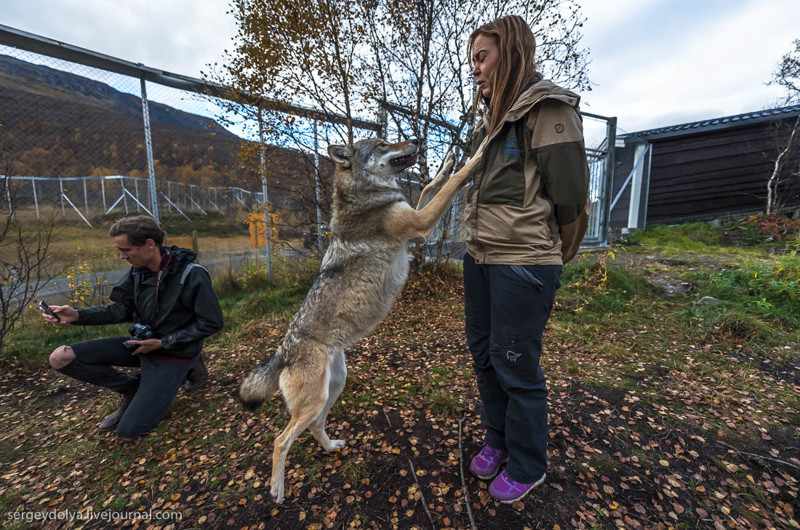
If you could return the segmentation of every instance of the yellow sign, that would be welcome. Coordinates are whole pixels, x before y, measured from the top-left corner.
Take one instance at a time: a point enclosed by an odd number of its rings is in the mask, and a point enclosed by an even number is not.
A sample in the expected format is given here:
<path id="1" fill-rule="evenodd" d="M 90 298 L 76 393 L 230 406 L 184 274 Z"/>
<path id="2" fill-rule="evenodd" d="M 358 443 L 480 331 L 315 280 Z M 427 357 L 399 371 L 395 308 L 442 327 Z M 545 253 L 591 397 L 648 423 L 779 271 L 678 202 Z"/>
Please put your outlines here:
<path id="1" fill-rule="evenodd" d="M 265 217 L 263 212 L 252 212 L 247 214 L 249 223 L 250 244 L 253 248 L 266 246 L 266 240 Z M 270 214 L 271 241 L 274 245 L 278 237 L 277 220 L 278 216 L 275 212 Z"/>

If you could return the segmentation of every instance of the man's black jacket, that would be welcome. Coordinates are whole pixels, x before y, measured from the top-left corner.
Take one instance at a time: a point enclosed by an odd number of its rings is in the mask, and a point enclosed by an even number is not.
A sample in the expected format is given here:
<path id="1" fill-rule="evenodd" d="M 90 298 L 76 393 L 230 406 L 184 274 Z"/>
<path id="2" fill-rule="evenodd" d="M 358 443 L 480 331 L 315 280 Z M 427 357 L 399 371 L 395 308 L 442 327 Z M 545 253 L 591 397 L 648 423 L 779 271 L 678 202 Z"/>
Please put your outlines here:
<path id="1" fill-rule="evenodd" d="M 162 267 L 168 262 L 158 285 L 158 296 L 156 296 L 157 273 L 146 268 L 132 267 L 125 276 L 112 290 L 110 297 L 112 304 L 78 309 L 78 320 L 73 324 L 82 325 L 97 325 L 130 322 L 151 325 L 156 337 L 162 340 L 164 350 L 158 350 L 152 354 L 184 358 L 192 358 L 200 353 L 204 339 L 222 328 L 223 316 L 217 299 L 212 289 L 210 278 L 206 270 L 199 266 L 192 266 L 184 276 L 184 270 L 197 259 L 194 251 L 172 246 L 162 258 Z"/>

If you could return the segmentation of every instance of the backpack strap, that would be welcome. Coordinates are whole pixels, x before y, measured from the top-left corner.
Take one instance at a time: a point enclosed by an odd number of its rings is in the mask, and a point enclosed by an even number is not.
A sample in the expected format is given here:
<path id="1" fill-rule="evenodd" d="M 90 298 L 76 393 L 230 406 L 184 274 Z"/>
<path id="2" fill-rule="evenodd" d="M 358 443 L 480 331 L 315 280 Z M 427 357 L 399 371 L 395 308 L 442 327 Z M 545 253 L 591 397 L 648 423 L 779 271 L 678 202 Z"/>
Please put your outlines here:
<path id="1" fill-rule="evenodd" d="M 179 284 L 183 285 L 190 271 L 194 268 L 199 268 L 203 270 L 208 274 L 208 271 L 202 266 L 196 263 L 192 262 L 185 267 Z"/>

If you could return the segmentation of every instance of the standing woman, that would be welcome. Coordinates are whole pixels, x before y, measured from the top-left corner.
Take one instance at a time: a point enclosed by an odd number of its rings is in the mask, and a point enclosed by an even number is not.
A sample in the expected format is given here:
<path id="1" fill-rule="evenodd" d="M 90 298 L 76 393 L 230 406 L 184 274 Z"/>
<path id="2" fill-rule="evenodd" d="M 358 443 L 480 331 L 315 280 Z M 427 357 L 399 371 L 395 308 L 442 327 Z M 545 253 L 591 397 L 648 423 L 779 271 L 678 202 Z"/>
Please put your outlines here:
<path id="1" fill-rule="evenodd" d="M 464 268 L 466 332 L 483 407 L 482 424 L 486 429 L 485 446 L 471 461 L 470 471 L 484 481 L 496 476 L 504 462 L 508 462 L 503 471 L 490 483 L 489 492 L 498 501 L 509 503 L 519 500 L 544 481 L 547 464 L 547 385 L 540 365 L 542 335 L 551 311 L 562 266 L 575 256 L 587 228 L 588 169 L 579 110 L 579 96 L 543 79 L 534 64 L 535 40 L 530 28 L 522 17 L 506 16 L 477 28 L 469 39 L 469 58 L 485 109 L 472 141 L 473 152 L 489 136 L 482 167 L 475 173 L 465 215 L 468 234 Z"/>

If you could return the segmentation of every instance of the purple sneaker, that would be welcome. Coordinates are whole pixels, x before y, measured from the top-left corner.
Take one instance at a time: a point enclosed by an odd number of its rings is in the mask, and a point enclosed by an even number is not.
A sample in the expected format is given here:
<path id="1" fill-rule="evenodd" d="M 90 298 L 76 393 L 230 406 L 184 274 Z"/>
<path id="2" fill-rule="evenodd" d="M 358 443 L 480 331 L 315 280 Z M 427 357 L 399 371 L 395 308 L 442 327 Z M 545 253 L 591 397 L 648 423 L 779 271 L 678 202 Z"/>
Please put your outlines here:
<path id="1" fill-rule="evenodd" d="M 494 449 L 486 444 L 481 451 L 472 459 L 470 466 L 470 470 L 472 474 L 483 480 L 487 480 L 493 478 L 498 472 L 501 466 L 508 458 L 508 452 L 504 450 L 500 450 Z"/>
<path id="2" fill-rule="evenodd" d="M 542 484 L 545 480 L 547 474 L 543 474 L 539 479 L 532 483 L 520 483 L 511 478 L 504 469 L 503 471 L 489 486 L 488 491 L 493 498 L 504 503 L 512 503 L 522 499 L 534 488 Z"/>

